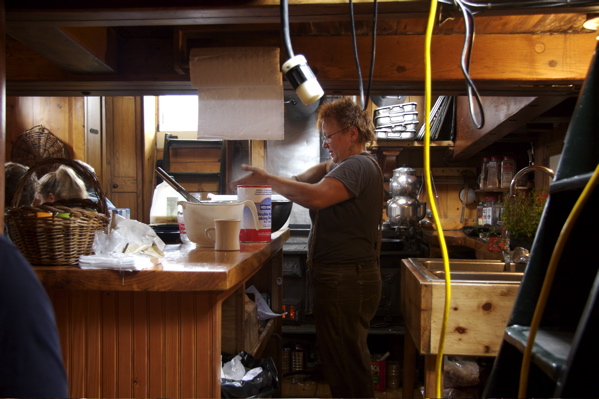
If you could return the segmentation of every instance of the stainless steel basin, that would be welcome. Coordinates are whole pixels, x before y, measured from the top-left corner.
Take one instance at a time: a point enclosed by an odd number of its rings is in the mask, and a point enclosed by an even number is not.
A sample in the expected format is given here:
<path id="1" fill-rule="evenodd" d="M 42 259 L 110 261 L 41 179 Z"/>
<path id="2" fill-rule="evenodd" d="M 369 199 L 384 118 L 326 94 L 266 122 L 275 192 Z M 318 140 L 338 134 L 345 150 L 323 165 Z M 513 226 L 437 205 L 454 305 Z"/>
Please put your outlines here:
<path id="1" fill-rule="evenodd" d="M 510 263 L 506 266 L 505 262 L 492 260 L 470 260 L 466 259 L 454 260 L 450 259 L 450 274 L 452 282 L 503 283 L 513 283 L 518 284 L 521 282 L 525 265 L 522 264 Z M 421 276 L 430 281 L 445 281 L 445 272 L 442 259 L 422 258 L 411 258 L 407 260 L 423 275 Z"/>

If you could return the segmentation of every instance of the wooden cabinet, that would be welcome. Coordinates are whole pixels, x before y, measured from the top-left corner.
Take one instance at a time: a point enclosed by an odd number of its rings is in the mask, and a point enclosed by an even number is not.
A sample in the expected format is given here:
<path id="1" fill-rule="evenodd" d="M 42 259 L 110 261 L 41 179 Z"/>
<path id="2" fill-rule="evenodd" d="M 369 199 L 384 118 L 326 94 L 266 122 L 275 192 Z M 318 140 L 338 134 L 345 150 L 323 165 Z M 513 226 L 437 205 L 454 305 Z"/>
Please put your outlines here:
<path id="1" fill-rule="evenodd" d="M 176 245 L 169 246 L 160 264 L 139 271 L 91 270 L 74 267 L 36 267 L 35 271 L 48 292 L 54 306 L 69 383 L 69 394 L 73 397 L 121 397 L 220 398 L 220 352 L 236 353 L 245 348 L 244 296 L 246 287 L 253 285 L 261 292 L 269 292 L 273 311 L 280 313 L 282 293 L 282 246 L 289 236 L 289 229 L 274 233 L 271 243 L 243 243 L 240 252 L 217 252 L 210 248 L 197 248 L 193 245 L 182 246 Z M 281 334 L 281 321 L 276 317 L 268 323 L 250 352 L 256 357 L 272 356 L 278 368 L 280 363 L 275 347 L 270 353 L 269 343 Z"/>

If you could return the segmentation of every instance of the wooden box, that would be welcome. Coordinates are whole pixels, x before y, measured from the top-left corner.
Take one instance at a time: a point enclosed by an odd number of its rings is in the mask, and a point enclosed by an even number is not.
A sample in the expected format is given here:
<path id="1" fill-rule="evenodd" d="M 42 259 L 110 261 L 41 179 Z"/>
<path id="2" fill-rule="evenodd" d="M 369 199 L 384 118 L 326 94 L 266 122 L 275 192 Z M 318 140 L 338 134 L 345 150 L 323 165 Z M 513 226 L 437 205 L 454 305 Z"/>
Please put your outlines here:
<path id="1" fill-rule="evenodd" d="M 444 354 L 472 356 L 496 356 L 502 341 L 505 328 L 509 319 L 519 287 L 519 283 L 494 282 L 458 282 L 452 282 L 450 309 L 446 333 Z M 445 300 L 445 280 L 428 281 L 408 259 L 403 259 L 401 267 L 401 308 L 406 326 L 413 338 L 417 349 L 423 355 L 438 353 L 439 339 L 442 325 Z"/>

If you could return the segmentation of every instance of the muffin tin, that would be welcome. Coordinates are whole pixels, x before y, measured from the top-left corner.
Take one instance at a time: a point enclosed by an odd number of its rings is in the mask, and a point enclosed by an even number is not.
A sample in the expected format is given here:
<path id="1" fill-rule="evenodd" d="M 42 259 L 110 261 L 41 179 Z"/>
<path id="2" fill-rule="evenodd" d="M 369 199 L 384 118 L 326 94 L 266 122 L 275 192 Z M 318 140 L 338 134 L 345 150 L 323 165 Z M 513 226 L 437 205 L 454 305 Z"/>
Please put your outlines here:
<path id="1" fill-rule="evenodd" d="M 374 112 L 374 119 L 375 131 L 378 139 L 414 140 L 416 134 L 416 129 L 419 123 L 418 119 L 418 113 L 416 110 L 416 101 L 407 103 L 399 104 L 377 108 Z"/>

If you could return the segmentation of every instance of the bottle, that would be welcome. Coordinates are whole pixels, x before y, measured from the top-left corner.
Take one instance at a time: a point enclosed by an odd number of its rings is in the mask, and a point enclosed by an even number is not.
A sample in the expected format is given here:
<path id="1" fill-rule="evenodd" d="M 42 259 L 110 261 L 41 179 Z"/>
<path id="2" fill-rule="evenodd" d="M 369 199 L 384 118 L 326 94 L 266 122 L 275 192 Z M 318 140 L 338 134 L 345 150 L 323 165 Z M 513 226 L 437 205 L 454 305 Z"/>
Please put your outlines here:
<path id="1" fill-rule="evenodd" d="M 187 235 L 184 220 L 183 214 L 182 210 L 179 210 L 177 216 L 178 225 L 180 234 L 180 239 L 182 244 L 185 244 L 190 242 L 190 241 Z"/>
<path id="2" fill-rule="evenodd" d="M 481 172 L 479 176 L 479 187 L 480 189 L 484 189 L 486 188 L 487 170 L 488 163 L 490 160 L 490 158 L 484 156 L 481 168 Z"/>
<path id="3" fill-rule="evenodd" d="M 503 223 L 502 219 L 503 213 L 503 202 L 497 202 L 495 206 L 495 226 L 497 226 L 499 231 L 501 228 Z"/>
<path id="4" fill-rule="evenodd" d="M 167 183 L 163 181 L 163 182 L 157 185 L 154 191 L 150 212 L 150 224 L 174 224 L 178 223 L 177 216 L 177 212 L 178 208 L 177 203 L 179 201 L 185 201 L 182 195 L 179 193 Z"/>
<path id="5" fill-rule="evenodd" d="M 484 225 L 483 221 L 484 203 L 480 201 L 477 207 L 477 226 L 481 227 Z"/>
<path id="6" fill-rule="evenodd" d="M 516 168 L 515 161 L 512 157 L 508 156 L 504 156 L 504 157 L 501 163 L 501 188 L 509 188 L 512 180 L 514 176 Z"/>
<path id="7" fill-rule="evenodd" d="M 491 157 L 488 163 L 487 167 L 487 171 L 486 188 L 490 189 L 493 188 L 499 188 L 499 176 L 500 172 L 499 167 L 500 157 Z"/>
<path id="8" fill-rule="evenodd" d="M 497 201 L 497 197 L 485 197 L 485 202 L 483 212 L 483 226 L 493 226 L 495 222 L 495 206 Z"/>

